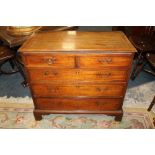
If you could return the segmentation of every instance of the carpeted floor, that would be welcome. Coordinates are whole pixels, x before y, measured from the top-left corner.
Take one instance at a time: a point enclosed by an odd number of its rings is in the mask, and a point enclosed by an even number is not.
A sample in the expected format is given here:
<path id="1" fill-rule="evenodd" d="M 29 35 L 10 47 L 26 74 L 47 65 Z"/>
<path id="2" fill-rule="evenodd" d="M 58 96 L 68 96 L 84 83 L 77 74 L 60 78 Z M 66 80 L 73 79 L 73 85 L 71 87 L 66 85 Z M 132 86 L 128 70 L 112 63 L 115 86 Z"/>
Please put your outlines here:
<path id="1" fill-rule="evenodd" d="M 17 104 L 11 105 L 13 104 L 4 105 L 0 104 L 0 128 L 27 128 L 48 129 L 80 129 L 112 129 L 152 129 L 155 127 L 154 124 L 155 114 L 152 112 L 147 112 L 146 109 L 134 108 L 124 108 L 124 114 L 123 118 L 121 122 L 118 122 L 114 121 L 114 117 L 110 116 L 96 114 L 92 115 L 81 114 L 75 115 L 77 114 L 54 114 L 43 116 L 43 119 L 40 121 L 35 121 L 33 114 L 33 105 L 31 104 Z"/>

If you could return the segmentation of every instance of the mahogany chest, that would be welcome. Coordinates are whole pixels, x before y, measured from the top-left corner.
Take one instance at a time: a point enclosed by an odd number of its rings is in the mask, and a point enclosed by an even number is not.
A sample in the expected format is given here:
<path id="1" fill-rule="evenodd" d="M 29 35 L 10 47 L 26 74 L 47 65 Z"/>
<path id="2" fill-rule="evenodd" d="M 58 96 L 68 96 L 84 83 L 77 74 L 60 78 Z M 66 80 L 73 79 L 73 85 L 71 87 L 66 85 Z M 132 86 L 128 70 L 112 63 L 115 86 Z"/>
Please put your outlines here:
<path id="1" fill-rule="evenodd" d="M 21 53 L 26 70 L 27 76 L 35 107 L 34 114 L 36 120 L 42 120 L 42 115 L 56 113 L 64 113 L 69 114 L 73 113 L 80 114 L 78 113 L 93 114 L 101 114 L 114 115 L 116 121 L 121 121 L 123 114 L 122 106 L 130 74 L 134 54 L 136 50 L 122 32 L 88 32 L 66 31 L 60 32 L 42 32 L 36 34 L 26 41 L 19 51 Z"/>

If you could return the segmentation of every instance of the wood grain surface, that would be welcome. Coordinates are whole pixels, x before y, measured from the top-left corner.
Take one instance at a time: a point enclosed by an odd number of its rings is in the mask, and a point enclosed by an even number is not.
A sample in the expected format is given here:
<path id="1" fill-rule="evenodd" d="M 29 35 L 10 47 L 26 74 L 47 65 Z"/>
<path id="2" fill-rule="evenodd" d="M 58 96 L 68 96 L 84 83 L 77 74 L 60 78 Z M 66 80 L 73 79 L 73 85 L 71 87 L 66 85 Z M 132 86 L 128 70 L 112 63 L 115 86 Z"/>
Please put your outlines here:
<path id="1" fill-rule="evenodd" d="M 124 33 L 120 32 L 121 31 L 115 32 L 89 32 L 69 31 L 64 31 L 60 32 L 46 32 L 38 33 L 27 40 L 24 44 L 19 50 L 19 51 L 23 52 L 43 52 L 48 51 L 52 52 L 55 51 L 59 52 L 66 51 L 103 51 L 112 51 L 110 50 L 117 52 L 123 51 L 124 52 L 135 52 L 136 50 L 133 46 L 128 40 Z"/>

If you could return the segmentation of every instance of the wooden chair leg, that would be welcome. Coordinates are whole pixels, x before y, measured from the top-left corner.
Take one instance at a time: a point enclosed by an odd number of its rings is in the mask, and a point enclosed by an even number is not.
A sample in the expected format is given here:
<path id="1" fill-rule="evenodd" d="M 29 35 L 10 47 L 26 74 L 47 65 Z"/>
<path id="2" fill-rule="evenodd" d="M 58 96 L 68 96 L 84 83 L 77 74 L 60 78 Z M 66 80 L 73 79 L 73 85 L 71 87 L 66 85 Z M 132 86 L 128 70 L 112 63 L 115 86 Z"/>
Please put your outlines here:
<path id="1" fill-rule="evenodd" d="M 21 84 L 24 86 L 22 87 L 27 87 L 28 85 L 27 79 L 23 68 L 20 63 L 16 60 L 16 59 L 15 57 L 14 62 L 16 65 L 19 71 L 19 72 L 23 78 L 24 80 Z"/>
<path id="2" fill-rule="evenodd" d="M 147 69 L 144 69 L 144 71 L 148 73 L 153 75 L 154 76 L 155 76 L 155 72 L 152 71 Z"/>
<path id="3" fill-rule="evenodd" d="M 143 69 L 145 65 L 145 63 L 141 63 L 143 64 L 138 64 L 136 65 L 134 70 L 133 71 L 131 76 L 131 80 L 134 80 L 140 73 Z"/>
<path id="4" fill-rule="evenodd" d="M 142 53 L 139 53 L 138 57 L 136 61 L 136 63 L 133 69 L 131 76 L 131 80 L 134 80 L 139 74 L 143 69 L 146 63 L 144 56 L 143 57 Z"/>
<path id="5" fill-rule="evenodd" d="M 13 61 L 12 60 L 11 58 L 9 61 L 9 62 L 13 70 L 14 68 L 15 70 L 15 65 Z"/>
<path id="6" fill-rule="evenodd" d="M 10 64 L 13 69 L 10 71 L 4 71 L 6 70 L 2 69 L 3 65 L 7 62 L 12 62 L 13 58 L 10 58 L 10 59 L 3 61 L 0 65 L 0 73 L 3 74 L 9 74 L 7 75 L 12 74 L 19 72 L 18 71 L 18 70 L 13 68 L 12 65 L 14 64 Z"/>
<path id="7" fill-rule="evenodd" d="M 148 109 L 146 110 L 151 111 L 152 108 L 155 104 L 155 95 Z"/>

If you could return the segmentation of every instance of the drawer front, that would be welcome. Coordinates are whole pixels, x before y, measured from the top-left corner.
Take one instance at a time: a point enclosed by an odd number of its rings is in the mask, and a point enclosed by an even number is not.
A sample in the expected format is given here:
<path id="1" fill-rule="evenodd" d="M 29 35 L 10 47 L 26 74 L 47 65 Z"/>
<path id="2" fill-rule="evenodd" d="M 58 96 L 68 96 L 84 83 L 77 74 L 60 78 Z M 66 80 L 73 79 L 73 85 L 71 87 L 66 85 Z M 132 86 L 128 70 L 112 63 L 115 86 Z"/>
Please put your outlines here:
<path id="1" fill-rule="evenodd" d="M 62 68 L 66 67 L 69 68 L 73 68 L 75 64 L 74 58 L 73 56 L 61 55 L 44 55 L 38 54 L 40 55 L 29 55 L 25 56 L 25 62 L 26 66 L 31 67 L 61 67 L 59 68 L 63 67 Z"/>
<path id="2" fill-rule="evenodd" d="M 119 56 L 107 54 L 108 55 L 96 56 L 92 56 L 84 57 L 86 56 L 80 57 L 80 67 L 83 68 L 91 68 L 106 67 L 115 67 L 113 66 L 121 67 L 125 67 L 130 66 L 132 58 L 129 56 Z"/>
<path id="3" fill-rule="evenodd" d="M 112 110 L 116 110 L 120 109 L 120 108 L 122 104 L 122 99 L 114 98 L 116 99 L 67 99 L 53 98 L 55 99 L 47 98 L 37 98 L 36 97 L 35 102 L 36 109 L 49 110 L 84 110 L 97 111 Z"/>
<path id="4" fill-rule="evenodd" d="M 68 97 L 85 96 L 90 97 L 109 96 L 116 97 L 121 96 L 121 98 L 124 94 L 124 91 L 125 87 L 123 83 L 121 84 L 111 84 L 93 85 L 88 85 L 90 84 L 84 85 L 77 84 L 75 85 L 59 85 L 41 84 L 32 84 L 32 89 L 35 97 Z"/>
<path id="5" fill-rule="evenodd" d="M 84 70 L 76 69 L 67 69 L 69 70 L 63 69 L 58 69 L 60 70 L 53 69 L 43 68 L 45 69 L 37 68 L 39 69 L 35 68 L 37 69 L 29 69 L 29 73 L 30 81 L 33 82 L 52 82 L 59 81 L 57 82 L 64 81 L 85 81 L 102 82 L 108 82 L 121 81 L 123 82 L 127 80 L 127 70 L 104 70 L 106 69 L 98 70 L 90 70 L 82 69 Z"/>

